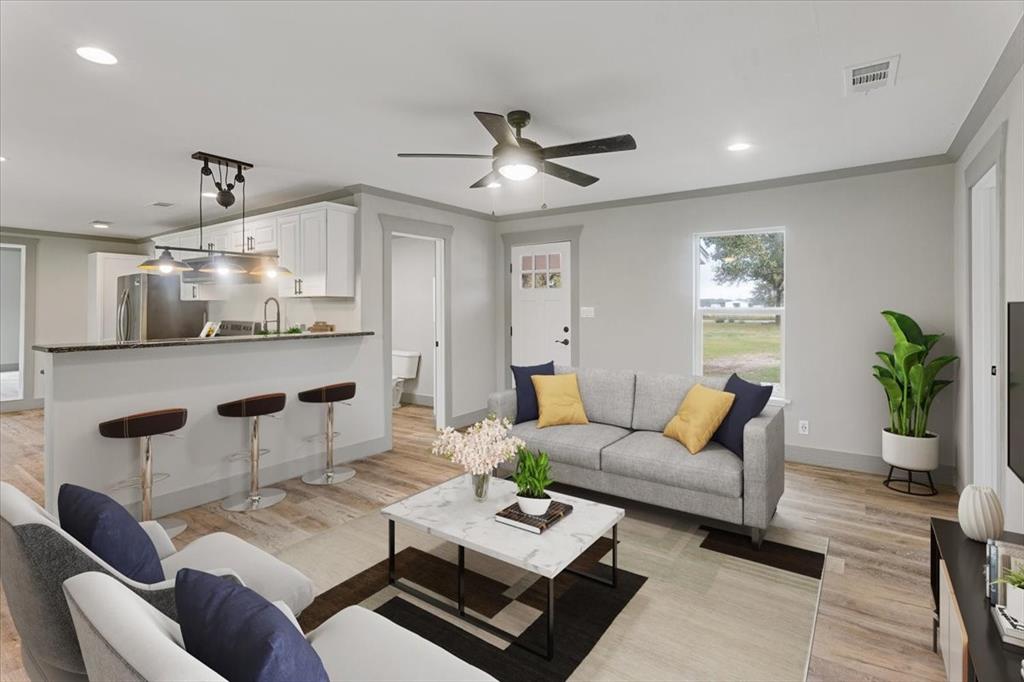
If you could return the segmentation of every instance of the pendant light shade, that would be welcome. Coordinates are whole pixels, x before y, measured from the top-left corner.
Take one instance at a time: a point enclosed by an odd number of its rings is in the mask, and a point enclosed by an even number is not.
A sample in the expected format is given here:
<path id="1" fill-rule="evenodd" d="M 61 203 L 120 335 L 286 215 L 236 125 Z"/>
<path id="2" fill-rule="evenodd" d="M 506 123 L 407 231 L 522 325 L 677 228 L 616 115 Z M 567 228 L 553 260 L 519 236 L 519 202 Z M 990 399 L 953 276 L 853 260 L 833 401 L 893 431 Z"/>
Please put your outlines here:
<path id="1" fill-rule="evenodd" d="M 145 261 L 138 266 L 138 269 L 148 272 L 152 272 L 162 275 L 169 275 L 192 270 L 191 266 L 174 258 L 168 249 L 164 249 L 159 258 L 152 258 Z"/>
<path id="2" fill-rule="evenodd" d="M 289 269 L 284 266 L 274 262 L 272 258 L 263 258 L 254 269 L 249 270 L 249 274 L 256 276 L 265 277 L 272 279 L 293 277 L 293 273 Z"/>
<path id="3" fill-rule="evenodd" d="M 243 274 L 247 272 L 245 268 L 237 263 L 230 260 L 221 255 L 213 255 L 201 262 L 197 270 L 203 273 L 211 273 L 220 275 Z"/>

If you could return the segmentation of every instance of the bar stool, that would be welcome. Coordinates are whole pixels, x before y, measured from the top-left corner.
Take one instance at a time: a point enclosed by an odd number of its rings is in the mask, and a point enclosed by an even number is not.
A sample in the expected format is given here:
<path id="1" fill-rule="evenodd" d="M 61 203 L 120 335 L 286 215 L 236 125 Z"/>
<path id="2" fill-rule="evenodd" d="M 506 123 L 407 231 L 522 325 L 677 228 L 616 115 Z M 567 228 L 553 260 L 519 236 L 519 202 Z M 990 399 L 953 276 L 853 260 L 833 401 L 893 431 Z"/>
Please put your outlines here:
<path id="1" fill-rule="evenodd" d="M 134 414 L 103 422 L 98 425 L 99 432 L 102 436 L 110 438 L 142 438 L 142 458 L 138 484 L 142 491 L 141 512 L 141 521 L 152 521 L 152 491 L 154 482 L 152 448 L 152 436 L 170 433 L 183 427 L 187 419 L 187 410 L 181 407 L 163 410 Z M 177 518 L 165 518 L 157 520 L 172 539 L 187 528 L 187 522 Z M 157 474 L 158 480 L 166 479 L 169 474 Z M 134 478 L 126 483 L 132 486 L 136 485 Z"/>
<path id="2" fill-rule="evenodd" d="M 356 473 L 354 469 L 344 466 L 334 467 L 334 436 L 337 435 L 334 430 L 334 403 L 350 400 L 356 395 L 356 382 L 344 382 L 311 389 L 298 393 L 298 398 L 301 402 L 326 404 L 326 468 L 322 471 L 308 473 L 302 476 L 302 481 L 307 484 L 314 485 L 329 485 L 347 480 L 353 477 Z"/>
<path id="3" fill-rule="evenodd" d="M 222 508 L 228 511 L 244 512 L 268 508 L 284 499 L 286 495 L 286 491 L 276 488 L 259 488 L 259 462 L 260 458 L 259 435 L 260 417 L 279 412 L 285 407 L 286 397 L 285 393 L 272 393 L 253 396 L 217 405 L 218 414 L 225 417 L 252 418 L 250 437 L 250 490 L 246 493 L 240 493 L 224 499 L 221 504 Z"/>

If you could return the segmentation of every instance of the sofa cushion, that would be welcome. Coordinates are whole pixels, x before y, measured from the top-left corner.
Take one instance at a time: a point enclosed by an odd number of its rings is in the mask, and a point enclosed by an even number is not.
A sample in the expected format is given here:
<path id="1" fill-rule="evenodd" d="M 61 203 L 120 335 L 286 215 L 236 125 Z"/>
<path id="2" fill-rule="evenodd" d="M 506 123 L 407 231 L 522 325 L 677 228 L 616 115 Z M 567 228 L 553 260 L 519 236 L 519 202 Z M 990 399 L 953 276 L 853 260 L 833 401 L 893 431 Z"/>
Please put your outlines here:
<path id="1" fill-rule="evenodd" d="M 601 452 L 603 448 L 629 435 L 630 432 L 626 429 L 606 424 L 593 423 L 582 425 L 567 425 L 538 428 L 536 420 L 517 424 L 510 431 L 511 435 L 522 438 L 530 450 L 546 452 L 551 461 L 596 470 L 601 470 Z"/>
<path id="2" fill-rule="evenodd" d="M 300 680 L 312 682 L 328 682 L 328 675 L 318 654 L 280 609 L 252 590 L 228 579 L 191 569 L 183 569 L 176 575 L 175 600 L 182 639 L 188 652 L 228 680 L 245 680 L 255 682 L 275 682 L 279 680 Z"/>
<path id="3" fill-rule="evenodd" d="M 589 424 L 580 395 L 576 374 L 563 374 L 555 376 L 531 376 L 537 395 L 539 415 L 537 419 L 538 428 L 560 425 Z"/>
<path id="4" fill-rule="evenodd" d="M 631 370 L 581 369 L 556 365 L 555 370 L 556 374 L 575 373 L 586 414 L 590 421 L 617 426 L 628 429 L 632 424 L 635 381 L 635 373 Z M 678 406 L 678 399 L 673 409 Z"/>
<path id="5" fill-rule="evenodd" d="M 716 443 L 712 443 L 697 455 L 691 455 L 681 443 L 652 431 L 638 431 L 604 448 L 601 454 L 602 471 L 626 477 L 645 480 L 675 487 L 729 497 L 738 498 L 742 493 L 742 460 L 727 449 Z"/>
<path id="6" fill-rule="evenodd" d="M 631 428 L 635 430 L 654 431 L 662 433 L 671 419 L 675 416 L 682 401 L 694 384 L 699 383 L 717 390 L 723 390 L 725 382 L 724 378 L 642 372 L 637 372 L 636 379 L 635 400 Z"/>
<path id="7" fill-rule="evenodd" d="M 532 366 L 510 366 L 514 377 L 516 396 L 516 423 L 537 419 L 539 415 L 537 397 L 531 377 L 535 375 L 554 375 L 554 363 L 552 361 L 544 364 Z"/>
<path id="8" fill-rule="evenodd" d="M 667 437 L 673 438 L 684 445 L 693 454 L 699 453 L 711 439 L 717 429 L 728 413 L 735 399 L 735 395 L 725 391 L 718 391 L 697 383 L 690 390 L 682 402 L 675 416 L 670 420 L 663 433 Z"/>
<path id="9" fill-rule="evenodd" d="M 744 454 L 743 448 L 744 442 L 744 429 L 748 421 L 761 414 L 772 394 L 773 387 L 747 382 L 734 373 L 728 380 L 724 390 L 735 395 L 735 399 L 729 412 L 713 436 L 713 440 L 718 442 L 742 458 Z"/>
<path id="10" fill-rule="evenodd" d="M 107 495 L 78 486 L 65 483 L 60 486 L 58 494 L 58 512 L 61 528 L 126 577 L 141 583 L 153 584 L 164 580 L 164 574 L 156 548 L 146 532 L 134 518 L 118 503 Z"/>

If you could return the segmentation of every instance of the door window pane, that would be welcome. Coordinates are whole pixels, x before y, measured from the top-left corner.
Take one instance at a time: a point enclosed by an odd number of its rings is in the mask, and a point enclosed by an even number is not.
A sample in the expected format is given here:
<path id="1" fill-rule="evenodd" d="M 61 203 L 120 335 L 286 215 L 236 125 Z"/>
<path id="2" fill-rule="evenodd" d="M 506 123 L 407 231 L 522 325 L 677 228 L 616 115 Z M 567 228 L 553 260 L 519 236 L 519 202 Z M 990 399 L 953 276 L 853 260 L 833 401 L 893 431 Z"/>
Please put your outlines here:
<path id="1" fill-rule="evenodd" d="M 548 254 L 548 268 L 554 270 L 560 269 L 560 254 Z"/>
<path id="2" fill-rule="evenodd" d="M 535 288 L 547 288 L 547 273 L 535 273 Z"/>
<path id="3" fill-rule="evenodd" d="M 522 271 L 529 271 L 533 269 L 533 256 L 522 256 Z"/>
<path id="4" fill-rule="evenodd" d="M 561 280 L 561 272 L 548 272 L 548 288 L 561 288 L 562 285 Z"/>
<path id="5" fill-rule="evenodd" d="M 543 270 L 547 268 L 547 255 L 535 255 L 534 260 L 535 270 Z"/>
<path id="6" fill-rule="evenodd" d="M 533 281 L 533 277 L 532 273 L 521 273 L 521 288 L 525 289 L 532 288 Z"/>

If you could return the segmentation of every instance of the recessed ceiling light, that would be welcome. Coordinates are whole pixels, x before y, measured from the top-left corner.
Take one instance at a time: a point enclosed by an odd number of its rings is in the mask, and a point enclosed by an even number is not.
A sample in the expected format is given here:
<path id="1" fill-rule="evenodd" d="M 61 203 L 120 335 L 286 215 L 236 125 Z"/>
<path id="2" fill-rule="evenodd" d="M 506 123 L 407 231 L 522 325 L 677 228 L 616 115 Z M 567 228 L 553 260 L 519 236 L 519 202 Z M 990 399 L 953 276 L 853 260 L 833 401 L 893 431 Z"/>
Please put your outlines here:
<path id="1" fill-rule="evenodd" d="M 207 198 L 216 199 L 217 197 L 217 193 L 215 192 L 203 192 L 201 195 L 202 197 Z"/>
<path id="2" fill-rule="evenodd" d="M 113 65 L 118 63 L 117 58 L 109 52 L 100 48 L 92 46 L 84 46 L 77 48 L 76 53 L 82 58 L 91 62 L 103 65 Z"/>
<path id="3" fill-rule="evenodd" d="M 108 221 L 94 220 L 91 224 L 93 228 L 100 229 L 107 229 L 110 227 L 111 223 Z"/>
<path id="4" fill-rule="evenodd" d="M 727 147 L 727 150 L 734 152 L 744 151 L 749 149 L 753 146 L 749 143 L 743 142 L 739 142 L 731 144 Z"/>

